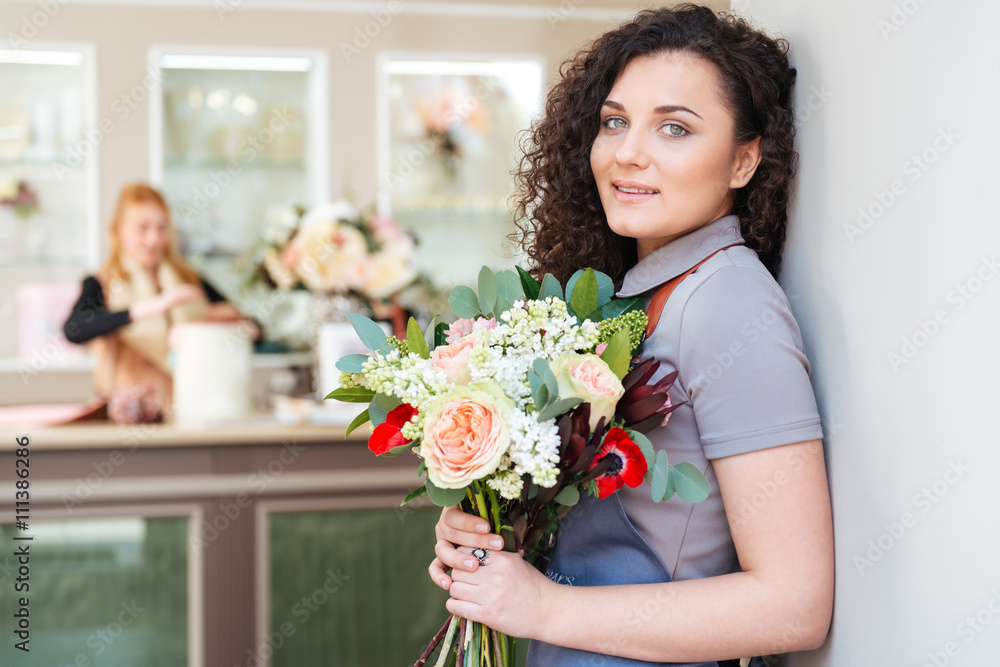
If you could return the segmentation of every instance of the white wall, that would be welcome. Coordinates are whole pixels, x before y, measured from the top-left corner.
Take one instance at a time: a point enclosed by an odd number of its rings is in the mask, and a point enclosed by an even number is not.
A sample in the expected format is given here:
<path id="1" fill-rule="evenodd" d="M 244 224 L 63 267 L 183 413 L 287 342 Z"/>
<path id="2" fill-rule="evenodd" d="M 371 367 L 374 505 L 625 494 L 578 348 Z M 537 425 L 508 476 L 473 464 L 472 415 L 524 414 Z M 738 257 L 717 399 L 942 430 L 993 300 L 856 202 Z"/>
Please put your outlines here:
<path id="1" fill-rule="evenodd" d="M 765 28 L 788 37 L 799 76 L 801 173 L 782 280 L 804 333 L 824 421 L 835 518 L 837 565 L 836 606 L 831 636 L 821 650 L 789 657 L 789 666 L 953 666 L 983 667 L 1000 664 L 1000 348 L 1000 228 L 996 206 L 1000 128 L 1000 40 L 996 35 L 1000 5 L 986 1 L 844 0 L 835 3 L 794 0 L 734 0 L 733 5 Z M 871 219 L 858 224 L 858 208 L 870 209 Z"/>

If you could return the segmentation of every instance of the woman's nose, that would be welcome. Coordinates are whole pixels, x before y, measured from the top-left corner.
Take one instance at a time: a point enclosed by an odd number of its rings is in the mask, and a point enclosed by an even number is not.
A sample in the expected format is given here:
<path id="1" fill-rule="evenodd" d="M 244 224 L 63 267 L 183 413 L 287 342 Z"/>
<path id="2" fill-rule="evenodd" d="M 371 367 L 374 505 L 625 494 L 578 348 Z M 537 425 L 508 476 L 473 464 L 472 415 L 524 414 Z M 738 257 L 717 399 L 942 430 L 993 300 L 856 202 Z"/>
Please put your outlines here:
<path id="1" fill-rule="evenodd" d="M 615 151 L 615 159 L 618 164 L 624 166 L 632 166 L 643 168 L 649 165 L 648 147 L 646 143 L 647 139 L 642 131 L 634 128 L 630 128 L 621 135 L 621 139 Z"/>

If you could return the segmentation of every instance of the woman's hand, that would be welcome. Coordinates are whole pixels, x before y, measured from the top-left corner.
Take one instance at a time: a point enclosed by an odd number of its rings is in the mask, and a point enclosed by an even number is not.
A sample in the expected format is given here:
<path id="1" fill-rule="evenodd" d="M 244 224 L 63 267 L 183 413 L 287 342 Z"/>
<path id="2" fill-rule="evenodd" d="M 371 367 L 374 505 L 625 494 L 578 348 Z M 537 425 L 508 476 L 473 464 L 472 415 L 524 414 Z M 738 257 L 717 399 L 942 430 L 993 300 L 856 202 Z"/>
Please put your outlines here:
<path id="1" fill-rule="evenodd" d="M 157 296 L 136 301 L 129 309 L 130 317 L 133 321 L 162 316 L 175 306 L 185 303 L 199 301 L 207 301 L 204 291 L 197 285 L 185 284 L 165 291 Z"/>
<path id="2" fill-rule="evenodd" d="M 434 530 L 438 541 L 435 546 L 436 557 L 432 562 L 428 570 L 433 582 L 445 590 L 449 590 L 453 580 L 448 574 L 448 569 L 463 570 L 473 573 L 479 566 L 478 560 L 468 553 L 464 553 L 455 548 L 459 545 L 471 548 L 481 548 L 493 550 L 503 549 L 503 540 L 499 535 L 489 534 L 489 526 L 487 520 L 465 513 L 456 506 L 444 508 Z"/>
<path id="3" fill-rule="evenodd" d="M 471 572 L 461 569 L 455 569 L 452 574 L 453 582 L 450 588 L 451 599 L 446 602 L 447 611 L 472 621 L 481 622 L 498 631 L 515 637 L 533 639 L 538 638 L 544 624 L 549 615 L 547 605 L 552 604 L 556 585 L 516 553 L 491 550 L 484 564 Z"/>

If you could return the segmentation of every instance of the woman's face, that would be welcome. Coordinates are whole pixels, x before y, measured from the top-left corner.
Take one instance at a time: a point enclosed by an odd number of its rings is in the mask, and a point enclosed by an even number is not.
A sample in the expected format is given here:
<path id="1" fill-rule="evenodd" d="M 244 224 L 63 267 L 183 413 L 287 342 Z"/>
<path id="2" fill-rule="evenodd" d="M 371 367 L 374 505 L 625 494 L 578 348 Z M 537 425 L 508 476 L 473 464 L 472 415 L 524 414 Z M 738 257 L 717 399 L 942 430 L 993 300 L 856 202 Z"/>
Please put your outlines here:
<path id="1" fill-rule="evenodd" d="M 153 202 L 139 202 L 126 205 L 120 225 L 120 237 L 123 250 L 133 259 L 148 270 L 154 271 L 163 259 L 167 248 L 169 232 L 169 223 L 166 211 Z"/>
<path id="2" fill-rule="evenodd" d="M 600 111 L 600 128 L 591 150 L 591 166 L 609 225 L 616 234 L 637 239 L 639 259 L 670 241 L 730 213 L 732 206 L 731 190 L 747 184 L 759 160 L 758 140 L 742 147 L 734 144 L 734 119 L 722 101 L 719 75 L 714 64 L 686 53 L 661 53 L 632 59 L 611 90 Z"/>

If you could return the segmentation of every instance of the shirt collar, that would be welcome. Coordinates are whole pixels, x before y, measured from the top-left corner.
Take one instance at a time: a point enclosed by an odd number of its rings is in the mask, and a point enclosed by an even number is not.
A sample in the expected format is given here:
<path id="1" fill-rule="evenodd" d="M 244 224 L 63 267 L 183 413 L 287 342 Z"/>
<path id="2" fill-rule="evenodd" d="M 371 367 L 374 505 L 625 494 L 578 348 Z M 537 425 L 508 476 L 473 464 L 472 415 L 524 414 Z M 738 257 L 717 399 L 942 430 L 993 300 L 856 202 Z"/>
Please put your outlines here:
<path id="1" fill-rule="evenodd" d="M 616 295 L 620 297 L 633 297 L 644 293 L 683 273 L 720 249 L 743 241 L 740 231 L 739 220 L 736 215 L 727 215 L 688 233 L 664 245 L 648 255 L 626 273 L 622 287 Z"/>

